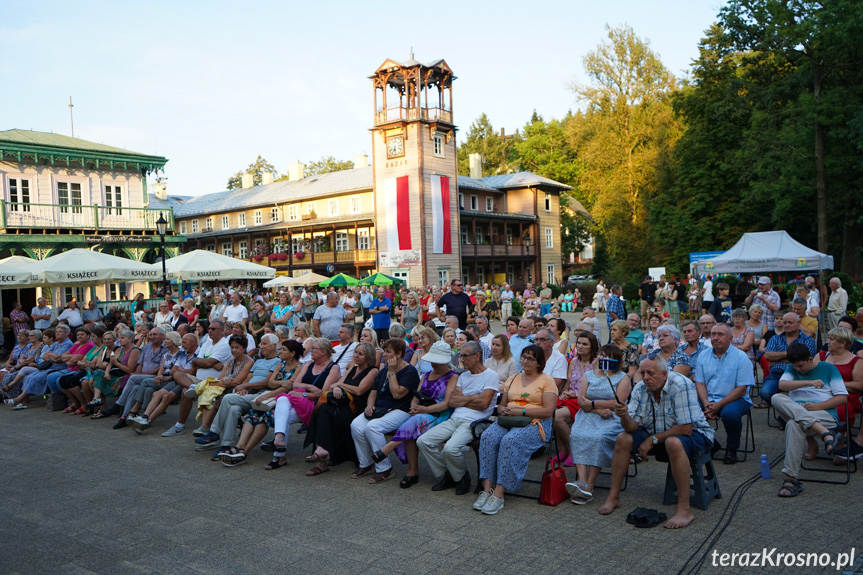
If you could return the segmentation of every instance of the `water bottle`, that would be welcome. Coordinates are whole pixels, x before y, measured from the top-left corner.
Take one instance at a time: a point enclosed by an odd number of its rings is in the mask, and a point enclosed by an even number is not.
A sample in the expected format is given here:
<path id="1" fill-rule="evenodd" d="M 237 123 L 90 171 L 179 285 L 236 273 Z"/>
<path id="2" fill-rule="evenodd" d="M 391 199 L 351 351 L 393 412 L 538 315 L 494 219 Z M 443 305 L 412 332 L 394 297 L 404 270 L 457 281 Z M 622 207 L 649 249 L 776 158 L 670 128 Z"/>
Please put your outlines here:
<path id="1" fill-rule="evenodd" d="M 766 454 L 762 454 L 760 462 L 761 474 L 762 479 L 771 479 L 770 464 L 768 458 Z"/>

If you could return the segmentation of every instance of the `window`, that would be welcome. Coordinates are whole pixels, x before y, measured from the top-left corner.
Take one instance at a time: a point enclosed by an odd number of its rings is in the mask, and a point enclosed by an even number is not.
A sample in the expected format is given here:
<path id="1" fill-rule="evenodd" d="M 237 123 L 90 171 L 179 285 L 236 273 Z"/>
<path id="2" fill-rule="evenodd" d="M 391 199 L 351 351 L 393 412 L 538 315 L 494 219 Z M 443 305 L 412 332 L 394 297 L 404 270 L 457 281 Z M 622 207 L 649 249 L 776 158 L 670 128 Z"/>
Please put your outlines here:
<path id="1" fill-rule="evenodd" d="M 291 205 L 288 207 L 288 211 L 289 219 L 291 220 L 295 220 L 299 219 L 298 212 L 298 206 L 294 204 L 295 205 Z"/>
<path id="2" fill-rule="evenodd" d="M 331 217 L 338 216 L 339 212 L 338 207 L 338 199 L 329 199 L 328 203 L 329 209 L 329 216 Z"/>
<path id="3" fill-rule="evenodd" d="M 262 210 L 255 210 L 254 215 L 254 225 L 260 225 L 263 223 L 262 214 Z"/>
<path id="4" fill-rule="evenodd" d="M 361 198 L 358 196 L 352 196 L 351 199 L 351 212 L 355 214 L 361 212 Z"/>
<path id="5" fill-rule="evenodd" d="M 445 269 L 438 269 L 438 283 L 442 286 L 449 283 L 449 270 Z"/>
<path id="6" fill-rule="evenodd" d="M 466 226 L 461 226 L 460 233 L 461 231 L 461 242 L 464 246 L 465 245 L 469 244 L 469 238 L 467 228 Z"/>
<path id="7" fill-rule="evenodd" d="M 349 245 L 348 234 L 345 232 L 336 232 L 335 236 L 336 240 L 335 241 L 336 251 L 349 251 Z"/>
<path id="8" fill-rule="evenodd" d="M 484 267 L 477 264 L 476 269 L 476 275 L 477 283 L 481 285 L 485 283 L 485 276 Z"/>
<path id="9" fill-rule="evenodd" d="M 307 209 L 307 214 L 317 213 L 316 212 L 316 203 L 314 202 L 309 202 L 306 207 Z"/>
<path id="10" fill-rule="evenodd" d="M 280 217 L 280 211 L 278 207 L 273 207 L 272 206 L 270 215 L 271 219 L 271 223 L 274 222 L 279 222 L 281 218 Z"/>
<path id="11" fill-rule="evenodd" d="M 118 284 L 109 284 L 109 298 L 112 300 L 116 300 L 125 299 L 127 295 L 127 283 L 120 283 Z"/>
<path id="12" fill-rule="evenodd" d="M 459 193 L 459 207 L 460 209 L 464 209 L 465 205 L 464 200 L 464 195 L 461 193 Z"/>
<path id="13" fill-rule="evenodd" d="M 206 246 L 206 250 L 211 252 L 215 252 L 216 250 L 215 244 L 210 244 Z"/>
<path id="14" fill-rule="evenodd" d="M 272 248 L 271 253 L 284 253 L 288 250 L 287 244 L 283 238 L 277 238 L 273 240 L 273 244 Z"/>
<path id="15" fill-rule="evenodd" d="M 506 270 L 507 268 L 506 275 L 506 282 L 512 285 L 514 282 L 514 267 L 512 264 L 508 264 Z"/>
<path id="16" fill-rule="evenodd" d="M 548 250 L 553 248 L 553 228 L 545 228 L 545 246 Z"/>
<path id="17" fill-rule="evenodd" d="M 9 178 L 9 195 L 10 211 L 19 211 L 19 207 L 21 212 L 29 212 L 31 208 L 29 204 L 30 202 L 30 181 L 26 179 Z M 20 202 L 21 206 L 18 205 Z"/>
<path id="18" fill-rule="evenodd" d="M 58 204 L 61 204 L 60 213 L 69 213 L 71 208 L 71 213 L 82 213 L 81 202 L 82 204 L 81 187 L 81 183 L 58 182 L 57 186 Z"/>
<path id="19" fill-rule="evenodd" d="M 509 227 L 506 230 L 506 237 L 505 239 L 506 245 L 513 245 L 513 229 Z"/>
<path id="20" fill-rule="evenodd" d="M 545 207 L 545 211 L 550 212 L 552 208 L 551 207 L 551 194 L 549 193 L 545 193 L 544 199 Z"/>
<path id="21" fill-rule="evenodd" d="M 479 245 L 483 244 L 483 231 L 481 227 L 477 227 L 474 234 L 475 238 L 475 242 L 478 246 Z"/>
<path id="22" fill-rule="evenodd" d="M 367 227 L 363 229 L 358 229 L 358 249 L 362 250 L 366 250 L 370 249 L 370 231 Z"/>
<path id="23" fill-rule="evenodd" d="M 476 211 L 480 208 L 479 207 L 478 196 L 474 195 L 471 195 L 470 200 L 470 209 Z"/>
<path id="24" fill-rule="evenodd" d="M 554 284 L 555 282 L 555 265 L 553 264 L 548 264 L 547 267 L 547 275 L 546 282 L 550 284 Z"/>
<path id="25" fill-rule="evenodd" d="M 180 233 L 182 234 L 186 234 L 187 232 L 187 225 L 186 221 L 181 221 L 180 224 Z"/>
<path id="26" fill-rule="evenodd" d="M 240 259 L 244 259 L 248 258 L 248 245 L 247 241 L 238 241 L 238 256 Z"/>
<path id="27" fill-rule="evenodd" d="M 467 270 L 463 270 L 462 275 L 462 282 L 465 286 L 470 285 L 469 276 Z"/>
<path id="28" fill-rule="evenodd" d="M 494 201 L 492 197 L 486 197 L 486 203 L 485 201 L 486 207 L 486 211 L 490 212 L 494 211 Z"/>
<path id="29" fill-rule="evenodd" d="M 303 251 L 304 239 L 302 236 L 292 236 L 291 241 L 291 248 L 293 253 L 295 253 Z"/>
<path id="30" fill-rule="evenodd" d="M 445 157 L 444 156 L 444 140 L 443 136 L 439 135 L 435 135 L 433 140 L 434 156 L 441 158 Z"/>
<path id="31" fill-rule="evenodd" d="M 206 232 L 213 231 L 214 227 L 214 222 L 213 217 L 207 217 L 205 221 L 205 230 Z"/>
<path id="32" fill-rule="evenodd" d="M 223 243 L 222 246 L 222 255 L 226 256 L 231 257 L 233 253 L 232 248 L 232 244 L 230 243 Z"/>
<path id="33" fill-rule="evenodd" d="M 392 270 L 392 276 L 402 280 L 405 286 L 409 285 L 409 271 L 398 271 Z"/>
<path id="34" fill-rule="evenodd" d="M 198 233 L 199 231 L 199 221 L 198 219 L 194 219 L 193 221 L 192 219 L 192 233 Z"/>
<path id="35" fill-rule="evenodd" d="M 112 207 L 116 209 L 116 215 L 122 215 L 122 188 L 118 186 L 105 185 L 105 205 L 107 208 L 107 214 L 110 215 L 115 212 Z"/>
<path id="36" fill-rule="evenodd" d="M 221 226 L 222 230 L 229 229 L 229 216 L 224 214 L 221 218 Z"/>
<path id="37" fill-rule="evenodd" d="M 238 214 L 238 227 L 246 227 L 246 215 L 244 212 Z"/>
<path id="38" fill-rule="evenodd" d="M 81 304 L 82 302 L 86 302 L 86 288 L 78 288 L 66 287 L 64 291 L 65 291 L 65 301 L 71 301 L 73 298 L 77 300 L 77 303 Z"/>

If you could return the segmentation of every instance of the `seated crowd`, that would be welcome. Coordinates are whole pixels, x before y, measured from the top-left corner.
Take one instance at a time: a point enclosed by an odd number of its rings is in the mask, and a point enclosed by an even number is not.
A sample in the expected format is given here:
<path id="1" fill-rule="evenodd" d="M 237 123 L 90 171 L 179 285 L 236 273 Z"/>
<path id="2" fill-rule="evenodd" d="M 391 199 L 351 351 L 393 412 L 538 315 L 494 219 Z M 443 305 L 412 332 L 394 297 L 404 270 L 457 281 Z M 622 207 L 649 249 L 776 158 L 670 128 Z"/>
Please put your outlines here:
<path id="1" fill-rule="evenodd" d="M 224 299 L 218 294 L 177 304 L 160 301 L 157 311 L 147 309 L 141 297 L 131 318 L 112 308 L 104 317 L 93 305 L 50 322 L 50 310 L 42 299 L 33 314 L 34 330 L 24 323 L 0 375 L 0 393 L 14 410 L 25 410 L 34 398 L 50 392 L 52 404 L 66 403 L 64 413 L 96 419 L 114 418 L 114 429 L 130 428 L 142 435 L 178 401 L 177 419 L 161 435 L 168 438 L 186 433 L 189 416 L 195 414 L 194 449 L 215 451 L 211 458 L 229 467 L 244 464 L 255 446 L 273 455 L 265 470 L 285 467 L 292 424 L 299 424 L 310 478 L 346 461 L 355 465 L 350 477 L 378 485 L 394 477 L 393 455 L 407 468 L 398 485 L 407 489 L 419 482 L 421 454 L 433 474 L 432 490 L 468 494 L 472 480 L 464 454 L 475 438 L 475 423 L 487 421 L 478 446 L 481 493 L 472 508 L 490 515 L 503 509 L 505 494 L 519 491 L 533 454 L 555 437 L 563 466 L 574 467 L 576 479 L 567 485 L 573 504 L 590 504 L 600 470 L 611 468 L 611 488 L 598 513 L 608 515 L 620 506 L 621 485 L 631 461 L 667 460 L 680 496 L 667 528 L 683 528 L 693 520 L 688 498 L 691 460 L 719 450 L 709 420 L 721 420 L 727 436 L 723 463 L 737 464 L 744 418 L 754 406 L 751 396 L 758 362 L 763 359 L 764 380 L 759 398 L 775 407 L 786 432 L 785 478 L 778 495 L 792 498 L 803 489 L 798 479 L 801 460 L 817 456 L 819 438 L 828 454 L 843 458 L 863 456 L 863 435 L 845 443 L 838 424 L 850 425 L 859 412 L 863 365 L 854 348 L 860 330 L 853 318 L 843 317 L 827 335 L 825 350 L 817 352 L 810 315 L 802 298 L 795 299 L 790 312 L 782 314 L 766 291 L 748 311 L 720 307 L 678 327 L 670 315 L 609 312 L 609 342 L 601 346 L 595 310 L 586 307 L 577 326 L 567 325 L 546 286 L 516 294 L 507 285 L 466 289 L 458 279 L 444 289 L 403 290 L 397 304 L 392 289 L 317 292 L 313 289 L 276 294 L 273 300 L 236 291 Z M 619 286 L 613 286 L 607 308 L 618 311 Z M 524 301 L 525 317 L 510 316 L 513 301 Z M 489 319 L 500 316 L 504 333 L 489 332 Z M 567 293 L 562 301 L 570 307 L 578 299 Z"/>

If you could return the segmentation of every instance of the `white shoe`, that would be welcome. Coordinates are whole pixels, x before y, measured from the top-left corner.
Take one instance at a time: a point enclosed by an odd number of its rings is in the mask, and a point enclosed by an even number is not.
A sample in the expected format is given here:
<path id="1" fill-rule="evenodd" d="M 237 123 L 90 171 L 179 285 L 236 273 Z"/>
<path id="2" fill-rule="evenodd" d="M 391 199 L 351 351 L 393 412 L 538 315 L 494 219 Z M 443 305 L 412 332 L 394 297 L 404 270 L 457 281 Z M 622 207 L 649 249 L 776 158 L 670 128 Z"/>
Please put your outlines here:
<path id="1" fill-rule="evenodd" d="M 479 496 L 473 505 L 473 509 L 478 511 L 482 510 L 485 504 L 491 495 L 491 492 L 482 491 Z"/>
<path id="2" fill-rule="evenodd" d="M 504 498 L 498 498 L 492 494 L 490 494 L 485 504 L 481 510 L 482 514 L 491 515 L 497 514 L 504 506 Z"/>
<path id="3" fill-rule="evenodd" d="M 184 396 L 189 399 L 197 399 L 198 395 L 195 390 L 196 388 L 196 384 L 192 384 L 184 393 Z"/>

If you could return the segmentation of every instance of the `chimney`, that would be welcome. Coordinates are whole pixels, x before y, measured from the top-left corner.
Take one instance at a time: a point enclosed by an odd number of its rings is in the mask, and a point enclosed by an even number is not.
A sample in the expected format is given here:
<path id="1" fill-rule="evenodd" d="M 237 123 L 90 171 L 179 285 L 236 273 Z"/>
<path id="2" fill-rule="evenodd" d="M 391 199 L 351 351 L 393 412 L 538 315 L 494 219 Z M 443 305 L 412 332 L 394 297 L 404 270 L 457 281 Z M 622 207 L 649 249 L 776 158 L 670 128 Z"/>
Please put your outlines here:
<path id="1" fill-rule="evenodd" d="M 299 161 L 289 165 L 288 167 L 289 181 L 296 181 L 300 180 L 304 178 L 304 171 L 305 165 Z"/>
<path id="2" fill-rule="evenodd" d="M 156 180 L 154 187 L 154 193 L 157 198 L 161 200 L 166 200 L 167 196 L 166 187 L 166 182 L 163 180 Z"/>
<path id="3" fill-rule="evenodd" d="M 274 183 L 275 177 L 275 172 L 273 171 L 262 172 L 262 185 L 266 185 Z"/>
<path id="4" fill-rule="evenodd" d="M 250 188 L 254 186 L 254 174 L 250 173 L 242 173 L 242 189 L 246 189 Z"/>
<path id="5" fill-rule="evenodd" d="M 482 155 L 478 153 L 469 154 L 470 177 L 476 179 L 482 179 Z"/>
<path id="6" fill-rule="evenodd" d="M 354 169 L 364 168 L 368 166 L 368 156 L 365 154 L 354 156 L 353 161 L 354 165 Z"/>

